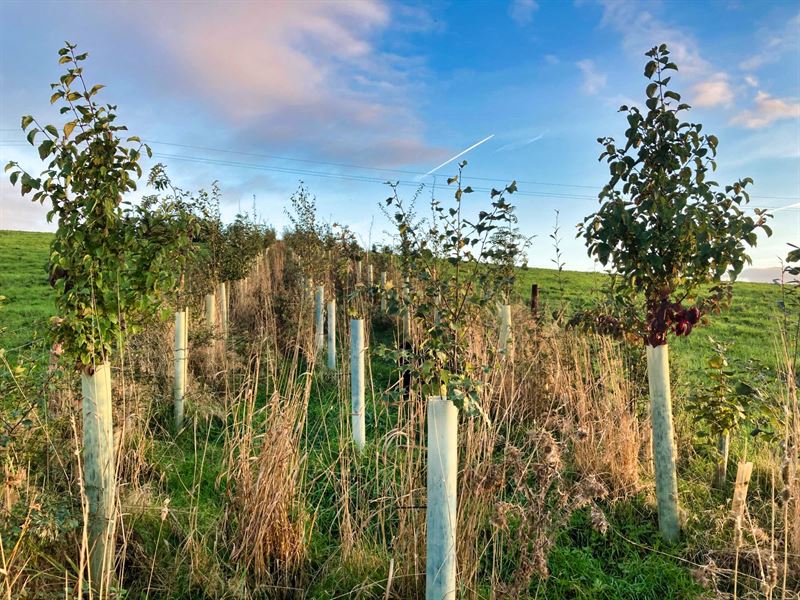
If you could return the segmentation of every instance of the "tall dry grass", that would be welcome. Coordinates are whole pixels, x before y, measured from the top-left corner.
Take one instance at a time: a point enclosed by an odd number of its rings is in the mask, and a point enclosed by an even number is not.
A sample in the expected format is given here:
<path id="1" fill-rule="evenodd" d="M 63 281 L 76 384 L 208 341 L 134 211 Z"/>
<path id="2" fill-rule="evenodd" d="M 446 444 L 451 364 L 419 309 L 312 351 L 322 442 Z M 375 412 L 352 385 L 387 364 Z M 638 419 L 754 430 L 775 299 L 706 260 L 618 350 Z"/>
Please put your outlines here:
<path id="1" fill-rule="evenodd" d="M 337 372 L 328 372 L 313 348 L 312 298 L 304 292 L 297 267 L 280 243 L 254 265 L 246 283 L 231 286 L 231 333 L 224 343 L 217 332 L 204 330 L 199 302 L 192 308 L 187 428 L 177 438 L 171 430 L 171 326 L 154 326 L 133 340 L 115 369 L 119 525 L 115 582 L 135 597 L 302 598 L 326 589 L 346 590 L 342 597 L 411 599 L 424 597 L 425 541 L 425 396 L 416 381 L 408 398 L 398 393 L 400 365 L 387 380 L 372 378 L 374 350 L 379 342 L 403 343 L 401 325 L 379 313 L 379 301 L 353 282 L 351 269 L 327 274 L 326 287 L 340 293 L 337 324 L 339 356 Z M 482 401 L 491 421 L 461 416 L 459 426 L 458 597 L 480 599 L 488 588 L 498 597 L 524 597 L 532 582 L 549 576 L 548 554 L 575 511 L 587 511 L 591 525 L 602 533 L 609 527 L 603 511 L 609 502 L 624 500 L 649 485 L 649 437 L 640 382 L 634 381 L 625 347 L 608 339 L 565 331 L 560 324 L 534 320 L 523 307 L 514 307 L 513 359 L 498 352 L 496 316 L 482 313 L 470 326 L 470 344 L 465 361 L 484 366 Z M 37 506 L 55 507 L 60 496 L 71 515 L 81 515 L 78 398 L 75 378 L 67 372 L 58 385 L 48 417 L 12 446 L 4 459 L 1 520 L 20 524 L 15 539 L 4 539 L 0 565 L 5 571 L 2 592 L 8 597 L 72 598 L 81 579 L 82 524 L 49 534 L 37 525 Z M 749 533 L 742 551 L 763 567 L 764 580 L 772 577 L 771 562 L 786 564 L 772 590 L 776 599 L 793 557 L 800 553 L 797 453 L 800 423 L 794 374 L 786 376 L 787 423 L 784 471 L 776 470 L 775 529 L 766 542 Z M 367 448 L 359 453 L 350 441 L 349 317 L 353 314 L 367 318 Z M 413 346 L 424 341 L 424 326 L 412 323 Z M 320 554 L 319 540 L 336 541 Z"/>

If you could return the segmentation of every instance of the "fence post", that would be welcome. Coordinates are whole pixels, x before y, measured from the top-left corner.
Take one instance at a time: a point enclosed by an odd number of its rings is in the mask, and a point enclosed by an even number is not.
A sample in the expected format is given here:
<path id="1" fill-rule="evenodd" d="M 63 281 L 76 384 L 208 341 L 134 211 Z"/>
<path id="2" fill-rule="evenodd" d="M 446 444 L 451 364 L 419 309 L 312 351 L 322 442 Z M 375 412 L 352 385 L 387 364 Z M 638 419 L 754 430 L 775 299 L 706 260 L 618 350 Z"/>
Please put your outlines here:
<path id="1" fill-rule="evenodd" d="M 530 308 L 532 316 L 536 316 L 538 312 L 539 298 L 539 285 L 535 283 L 531 285 L 531 293 Z"/>

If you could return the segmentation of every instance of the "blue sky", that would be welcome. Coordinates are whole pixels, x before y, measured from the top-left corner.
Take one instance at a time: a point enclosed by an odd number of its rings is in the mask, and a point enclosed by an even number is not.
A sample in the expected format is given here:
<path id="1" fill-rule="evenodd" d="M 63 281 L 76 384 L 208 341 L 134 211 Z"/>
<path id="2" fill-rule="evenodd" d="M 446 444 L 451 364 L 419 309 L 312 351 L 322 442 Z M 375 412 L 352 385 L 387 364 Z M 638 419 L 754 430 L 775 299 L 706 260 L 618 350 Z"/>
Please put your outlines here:
<path id="1" fill-rule="evenodd" d="M 301 178 L 316 195 L 321 217 L 351 225 L 364 240 L 380 240 L 389 226 L 377 206 L 388 195 L 382 180 L 398 179 L 409 183 L 401 189 L 410 196 L 417 184 L 435 185 L 439 197 L 455 162 L 426 177 L 418 177 L 488 135 L 493 137 L 466 155 L 472 187 L 487 188 L 518 180 L 521 193 L 516 198 L 522 231 L 535 237 L 529 264 L 551 267 L 551 232 L 558 209 L 567 269 L 595 269 L 573 227 L 596 207 L 596 194 L 608 176 L 598 157 L 597 136 L 623 136 L 625 119 L 615 111 L 621 103 L 642 103 L 644 51 L 666 41 L 680 69 L 672 84 L 694 108 L 689 115 L 720 138 L 718 181 L 723 184 L 748 175 L 755 180 L 753 205 L 778 208 L 800 203 L 800 9 L 795 2 L 710 1 L 706 2 L 546 1 L 397 3 L 378 0 L 359 2 L 4 2 L 0 6 L 0 161 L 17 160 L 36 170 L 37 155 L 20 140 L 19 117 L 28 113 L 60 123 L 49 103 L 49 83 L 59 76 L 56 53 L 65 38 L 91 54 L 85 70 L 91 82 L 106 84 L 101 100 L 118 104 L 121 122 L 148 141 L 177 184 L 190 188 L 207 187 L 216 179 L 223 188 L 225 218 L 255 205 L 257 213 L 280 230 L 287 221 L 283 208 Z M 0 183 L 0 228 L 47 230 L 43 209 L 22 199 L 4 178 Z M 800 209 L 776 210 L 773 239 L 761 241 L 753 256 L 756 268 L 773 267 L 789 241 L 800 242 Z M 468 201 L 476 207 L 488 203 L 488 194 L 476 193 Z"/>

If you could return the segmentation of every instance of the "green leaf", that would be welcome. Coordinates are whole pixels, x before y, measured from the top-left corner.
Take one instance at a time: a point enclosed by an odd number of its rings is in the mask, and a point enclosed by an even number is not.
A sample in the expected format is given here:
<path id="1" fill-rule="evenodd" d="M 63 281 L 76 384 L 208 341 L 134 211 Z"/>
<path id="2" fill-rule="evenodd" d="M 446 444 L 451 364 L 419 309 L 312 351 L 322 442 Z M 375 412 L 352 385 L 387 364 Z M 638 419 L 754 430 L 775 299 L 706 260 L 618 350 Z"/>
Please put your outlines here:
<path id="1" fill-rule="evenodd" d="M 52 151 L 55 144 L 53 140 L 45 140 L 40 144 L 38 149 L 39 155 L 42 160 L 46 159 L 46 157 L 50 155 Z"/>

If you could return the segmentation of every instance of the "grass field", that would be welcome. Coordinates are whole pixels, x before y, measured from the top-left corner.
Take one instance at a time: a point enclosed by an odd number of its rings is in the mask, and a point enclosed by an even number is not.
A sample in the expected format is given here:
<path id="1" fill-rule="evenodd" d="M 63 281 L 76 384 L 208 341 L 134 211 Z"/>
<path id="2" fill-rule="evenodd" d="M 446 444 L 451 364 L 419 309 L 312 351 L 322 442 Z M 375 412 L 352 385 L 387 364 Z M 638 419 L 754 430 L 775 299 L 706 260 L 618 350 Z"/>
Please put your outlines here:
<path id="1" fill-rule="evenodd" d="M 703 375 L 705 363 L 711 352 L 710 336 L 716 340 L 730 345 L 729 356 L 736 361 L 756 357 L 768 367 L 777 365 L 776 352 L 779 288 L 769 284 L 737 282 L 734 286 L 734 298 L 730 310 L 714 318 L 711 326 L 698 329 L 688 338 L 671 341 L 672 361 L 693 380 Z M 47 233 L 0 231 L 0 294 L 6 298 L 0 322 L 5 331 L 0 332 L 0 347 L 15 348 L 42 334 L 54 309 L 51 291 L 47 283 L 46 268 L 51 236 Z M 528 299 L 532 282 L 539 285 L 541 310 L 552 311 L 565 305 L 567 311 L 588 307 L 599 298 L 604 277 L 603 273 L 591 273 L 532 268 L 520 271 L 517 288 L 522 298 Z"/>
<path id="2" fill-rule="evenodd" d="M 765 366 L 774 368 L 779 362 L 777 357 L 778 325 L 780 317 L 778 303 L 781 297 L 780 287 L 772 284 L 735 282 L 731 308 L 719 315 L 713 316 L 709 326 L 696 329 L 688 338 L 670 338 L 671 355 L 679 370 L 686 372 L 692 380 L 703 376 L 706 361 L 711 355 L 712 346 L 709 337 L 729 346 L 729 357 L 735 362 L 757 357 Z M 567 311 L 589 307 L 600 298 L 604 274 L 568 271 L 563 271 L 559 277 L 558 271 L 549 269 L 528 269 L 520 271 L 517 284 L 518 291 L 525 298 L 529 298 L 531 283 L 538 283 L 540 290 L 540 303 L 546 311 L 558 309 L 562 304 L 567 306 Z"/>
<path id="3" fill-rule="evenodd" d="M 719 533 L 707 531 L 708 520 L 719 519 L 725 499 L 710 492 L 707 483 L 711 463 L 708 456 L 696 453 L 680 465 L 680 494 L 689 513 L 698 516 L 686 524 L 686 536 L 679 546 L 660 543 L 652 504 L 644 491 L 606 507 L 610 533 L 606 537 L 594 530 L 585 512 L 576 513 L 560 533 L 549 557 L 550 577 L 540 582 L 536 597 L 557 599 L 578 598 L 702 598 L 704 593 L 683 560 L 702 561 L 697 549 L 707 547 Z M 343 533 L 338 529 L 340 508 L 333 470 L 339 468 L 341 419 L 336 409 L 345 383 L 322 374 L 316 377 L 309 401 L 304 449 L 307 453 L 307 504 L 314 507 L 314 527 L 309 542 L 309 598 L 351 597 L 344 594 L 332 596 L 330 590 L 351 590 L 370 580 L 379 582 L 386 564 L 380 552 L 330 568 Z M 189 513 L 194 503 L 200 508 L 196 526 L 201 535 L 211 537 L 228 509 L 218 484 L 227 464 L 222 422 L 198 419 L 199 425 L 194 437 L 183 435 L 175 440 L 153 436 L 145 459 L 161 484 L 160 494 L 171 499 L 176 514 Z M 41 337 L 55 308 L 45 272 L 50 234 L 0 231 L 0 294 L 6 297 L 0 316 L 0 348 L 14 349 Z M 676 397 L 704 375 L 705 358 L 709 350 L 708 335 L 732 344 L 730 355 L 739 358 L 756 357 L 773 366 L 779 288 L 763 284 L 736 283 L 732 310 L 716 318 L 711 326 L 673 344 L 673 360 L 687 377 L 675 382 Z M 542 311 L 553 311 L 565 306 L 567 312 L 590 305 L 602 286 L 603 274 L 537 269 L 521 270 L 518 284 L 521 297 L 526 299 L 533 281 L 540 285 Z M 133 522 L 134 535 L 154 557 L 159 555 L 160 521 L 146 518 Z M 385 389 L 396 374 L 396 365 L 374 358 L 372 375 L 377 389 Z M 360 481 L 373 467 L 369 456 L 348 466 Z M 391 341 L 392 332 L 376 329 L 376 342 Z M 203 468 L 197 468 L 198 439 L 203 441 Z M 766 485 L 767 475 L 754 476 L 754 486 Z M 377 428 L 386 432 L 394 426 L 388 420 Z M 678 421 L 685 418 L 679 401 L 676 409 Z M 479 590 L 482 597 L 490 597 L 490 590 Z M 259 394 L 259 404 L 266 402 L 265 394 Z M 195 597 L 188 588 L 182 597 Z"/>
<path id="4" fill-rule="evenodd" d="M 0 296 L 6 297 L 0 315 L 0 344 L 1 348 L 11 349 L 27 343 L 37 334 L 45 331 L 48 319 L 54 312 L 53 294 L 47 279 L 47 266 L 51 234 L 9 231 L 0 231 Z"/>

